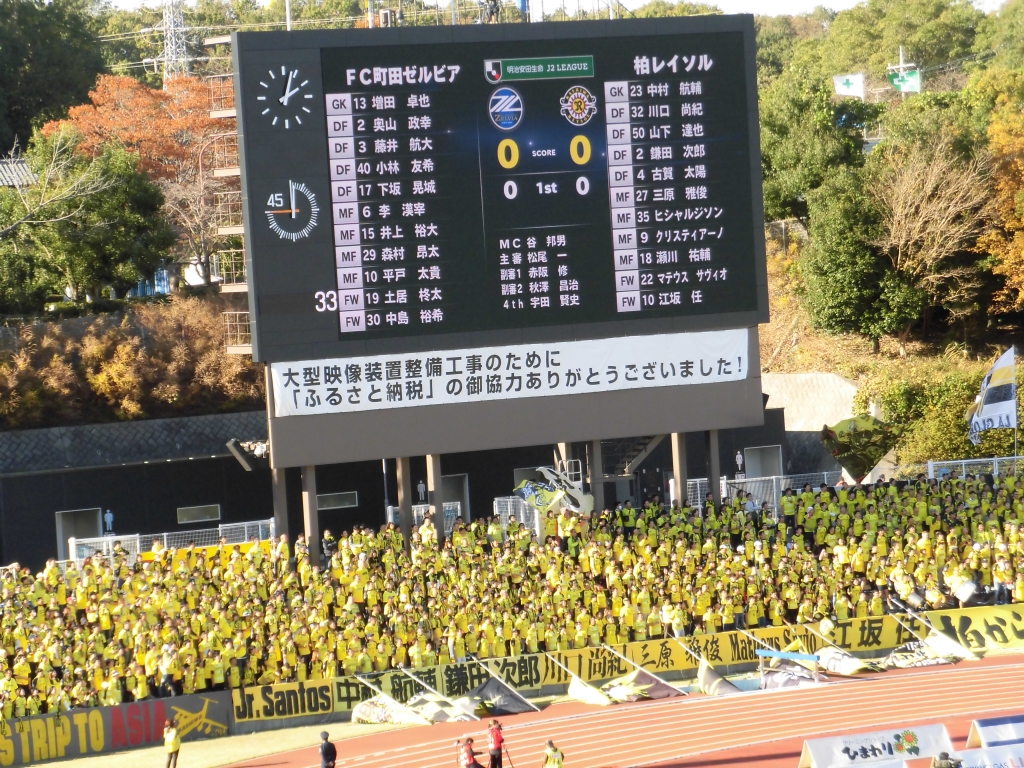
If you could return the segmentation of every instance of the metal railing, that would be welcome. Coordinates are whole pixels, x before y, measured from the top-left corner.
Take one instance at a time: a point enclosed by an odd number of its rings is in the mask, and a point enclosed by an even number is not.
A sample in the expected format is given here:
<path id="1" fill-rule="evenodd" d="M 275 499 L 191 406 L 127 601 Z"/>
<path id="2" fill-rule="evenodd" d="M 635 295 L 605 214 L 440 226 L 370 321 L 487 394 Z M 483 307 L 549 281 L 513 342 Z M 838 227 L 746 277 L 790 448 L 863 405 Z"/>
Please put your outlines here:
<path id="1" fill-rule="evenodd" d="M 215 225 L 219 228 L 234 228 L 243 226 L 243 208 L 241 191 L 226 191 L 215 193 Z"/>
<path id="2" fill-rule="evenodd" d="M 915 480 L 920 474 L 928 475 L 928 463 L 915 463 L 895 466 L 892 470 L 889 479 L 896 480 Z"/>
<path id="3" fill-rule="evenodd" d="M 254 537 L 261 541 L 275 538 L 274 520 L 225 524 L 214 528 L 156 534 L 139 534 L 78 539 L 73 537 L 69 539 L 69 549 L 75 561 L 80 564 L 86 557 L 112 557 L 116 546 L 125 552 L 129 565 L 133 564 L 143 552 L 151 550 L 153 543 L 159 541 L 165 550 L 185 548 L 193 543 L 198 547 L 216 546 L 223 537 L 230 544 L 241 544 L 249 541 Z"/>
<path id="4" fill-rule="evenodd" d="M 808 483 L 816 490 L 823 482 L 828 486 L 834 486 L 842 477 L 841 471 L 828 472 L 809 473 L 786 476 L 776 476 L 736 480 L 728 480 L 721 478 L 720 492 L 723 499 L 733 497 L 738 493 L 752 493 L 758 508 L 766 501 L 772 510 L 777 509 L 782 494 L 788 489 L 800 490 Z M 702 505 L 708 491 L 708 479 L 700 478 L 687 481 L 687 498 L 691 506 L 698 508 Z"/>
<path id="5" fill-rule="evenodd" d="M 230 347 L 242 347 L 251 345 L 250 315 L 248 311 L 238 311 L 236 312 L 223 312 L 225 333 L 225 346 Z"/>
<path id="6" fill-rule="evenodd" d="M 512 496 L 495 498 L 493 504 L 493 515 L 497 517 L 503 529 L 507 529 L 510 516 L 515 515 L 517 522 L 529 528 L 535 532 L 539 542 L 544 539 L 541 527 L 541 519 L 535 507 L 520 497 Z"/>
<path id="7" fill-rule="evenodd" d="M 206 78 L 208 89 L 210 111 L 219 111 L 233 109 L 235 105 L 233 86 L 233 73 L 212 75 Z"/>
<path id="8" fill-rule="evenodd" d="M 212 257 L 212 275 L 218 279 L 222 285 L 241 285 L 246 283 L 246 272 L 245 253 L 244 249 L 229 249 L 215 252 Z"/>
<path id="9" fill-rule="evenodd" d="M 239 164 L 238 141 L 237 134 L 224 134 L 212 140 L 209 150 L 213 153 L 212 166 L 215 170 L 221 169 L 237 168 Z M 232 101 L 229 107 L 233 105 L 233 93 Z"/>
<path id="10" fill-rule="evenodd" d="M 455 521 L 462 517 L 461 506 L 461 502 L 443 502 L 444 526 L 444 536 L 449 537 L 454 529 Z M 430 504 L 418 504 L 412 506 L 413 520 L 415 526 L 420 526 L 430 510 Z"/>
<path id="11" fill-rule="evenodd" d="M 1018 456 L 1007 456 L 982 459 L 968 459 L 945 461 L 928 461 L 925 470 L 928 478 L 940 478 L 944 475 L 956 470 L 961 478 L 967 475 L 991 474 L 995 475 L 1016 474 L 1019 466 L 1024 469 L 1024 457 Z"/>

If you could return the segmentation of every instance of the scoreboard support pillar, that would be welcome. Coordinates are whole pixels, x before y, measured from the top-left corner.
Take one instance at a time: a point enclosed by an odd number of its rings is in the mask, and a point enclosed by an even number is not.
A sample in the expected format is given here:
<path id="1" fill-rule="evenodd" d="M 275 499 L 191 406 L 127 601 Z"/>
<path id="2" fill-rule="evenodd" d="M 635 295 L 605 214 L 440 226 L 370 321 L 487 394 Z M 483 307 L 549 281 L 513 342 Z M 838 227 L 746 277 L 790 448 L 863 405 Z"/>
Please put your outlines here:
<path id="1" fill-rule="evenodd" d="M 605 509 L 603 458 L 600 440 L 592 440 L 591 445 L 588 468 L 590 487 L 594 502 L 593 513 L 598 515 Z"/>
<path id="2" fill-rule="evenodd" d="M 687 498 L 687 468 L 686 437 L 685 433 L 673 432 L 671 436 L 671 443 L 675 497 L 672 501 L 677 501 L 682 507 Z"/>
<path id="3" fill-rule="evenodd" d="M 272 493 L 274 516 L 275 536 L 283 534 L 290 536 L 288 521 L 288 510 L 285 468 L 274 468 L 271 470 L 272 476 Z"/>
<path id="4" fill-rule="evenodd" d="M 414 522 L 412 511 L 412 497 L 413 489 L 409 457 L 401 457 L 396 459 L 396 477 L 398 492 L 398 504 L 400 511 L 400 527 L 408 550 L 410 545 Z"/>
<path id="5" fill-rule="evenodd" d="M 427 468 L 427 498 L 437 534 L 439 546 L 444 543 L 444 516 L 441 471 L 441 454 L 428 454 L 426 458 Z"/>
<path id="6" fill-rule="evenodd" d="M 304 530 L 309 555 L 310 565 L 315 566 L 320 566 L 320 535 L 318 515 L 316 479 L 316 466 L 302 466 L 301 472 Z"/>
<path id="7" fill-rule="evenodd" d="M 705 444 L 707 460 L 707 473 L 708 489 L 712 496 L 716 509 L 721 507 L 720 471 L 719 448 L 718 430 L 707 430 L 705 434 Z M 703 500 L 701 502 L 703 508 Z"/>

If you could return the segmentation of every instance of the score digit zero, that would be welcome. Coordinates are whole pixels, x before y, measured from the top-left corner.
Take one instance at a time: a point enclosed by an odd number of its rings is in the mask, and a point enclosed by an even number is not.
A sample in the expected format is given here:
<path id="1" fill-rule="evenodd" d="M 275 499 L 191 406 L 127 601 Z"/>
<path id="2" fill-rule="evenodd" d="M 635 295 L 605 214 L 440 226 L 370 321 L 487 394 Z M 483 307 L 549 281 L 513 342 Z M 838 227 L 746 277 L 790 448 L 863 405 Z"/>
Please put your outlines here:
<path id="1" fill-rule="evenodd" d="M 499 143 L 497 149 L 497 156 L 499 164 L 506 169 L 512 169 L 517 166 L 520 158 L 520 151 L 517 143 L 512 138 L 506 138 Z M 592 151 L 590 140 L 584 135 L 577 135 L 570 142 L 569 146 L 570 156 L 577 165 L 584 165 L 591 159 Z"/>
<path id="2" fill-rule="evenodd" d="M 513 169 L 518 165 L 520 154 L 518 145 L 512 138 L 507 138 L 499 142 L 497 149 L 497 158 L 500 165 L 506 169 Z M 592 146 L 588 137 L 584 135 L 577 135 L 570 141 L 569 148 L 570 156 L 576 165 L 584 165 L 590 161 L 592 154 Z M 509 200 L 517 198 L 518 187 L 515 181 L 509 180 L 503 186 L 503 194 Z M 585 195 L 590 192 L 590 182 L 584 175 L 577 179 L 575 186 L 578 194 Z M 541 188 L 541 193 L 549 193 L 553 190 Z M 555 151 L 549 150 L 552 155 Z M 538 154 L 535 150 L 534 155 Z"/>

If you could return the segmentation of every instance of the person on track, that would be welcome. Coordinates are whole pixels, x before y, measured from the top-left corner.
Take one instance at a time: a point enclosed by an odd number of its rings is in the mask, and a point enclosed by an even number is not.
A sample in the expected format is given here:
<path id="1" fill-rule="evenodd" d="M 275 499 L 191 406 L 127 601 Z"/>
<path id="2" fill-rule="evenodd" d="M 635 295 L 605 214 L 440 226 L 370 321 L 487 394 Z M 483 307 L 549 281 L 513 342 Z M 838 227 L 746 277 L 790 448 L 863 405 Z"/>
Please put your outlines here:
<path id="1" fill-rule="evenodd" d="M 502 768 L 502 756 L 504 741 L 501 724 L 496 719 L 492 719 L 489 724 L 488 735 L 489 768 Z"/>
<path id="2" fill-rule="evenodd" d="M 329 741 L 329 733 L 325 731 L 320 733 L 321 741 L 319 748 L 319 752 L 321 759 L 321 768 L 334 768 L 337 757 L 337 753 L 335 745 Z"/>
<path id="3" fill-rule="evenodd" d="M 181 745 L 181 741 L 176 720 L 165 720 L 164 732 L 165 747 L 167 754 L 166 768 L 177 768 L 177 763 Z"/>
<path id="4" fill-rule="evenodd" d="M 471 737 L 462 742 L 456 740 L 455 745 L 458 751 L 459 763 L 459 768 L 484 768 L 476 761 L 476 755 L 481 754 L 473 749 L 474 740 Z"/>
<path id="5" fill-rule="evenodd" d="M 547 740 L 545 745 L 544 760 L 541 768 L 563 768 L 564 756 L 563 752 L 555 746 L 552 740 Z"/>

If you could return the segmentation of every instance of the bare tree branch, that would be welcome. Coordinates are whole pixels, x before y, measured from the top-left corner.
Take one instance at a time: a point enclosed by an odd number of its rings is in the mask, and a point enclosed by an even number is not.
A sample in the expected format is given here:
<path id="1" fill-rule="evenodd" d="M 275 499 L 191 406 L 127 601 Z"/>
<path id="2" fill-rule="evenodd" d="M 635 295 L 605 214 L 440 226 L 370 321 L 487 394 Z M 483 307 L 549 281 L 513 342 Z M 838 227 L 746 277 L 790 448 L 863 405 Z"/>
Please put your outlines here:
<path id="1" fill-rule="evenodd" d="M 966 161 L 958 156 L 948 138 L 940 137 L 933 144 L 916 146 L 902 152 L 893 152 L 868 186 L 882 214 L 882 234 L 873 242 L 890 260 L 894 270 L 952 312 L 972 302 L 981 282 L 977 266 L 964 262 L 964 254 L 970 251 L 985 227 L 984 211 L 989 195 L 992 171 L 988 156 L 984 153 Z"/>
<path id="2" fill-rule="evenodd" d="M 11 218 L 0 223 L 0 239 L 11 237 L 20 227 L 50 223 L 72 218 L 82 210 L 81 203 L 71 212 L 63 207 L 68 204 L 76 203 L 111 187 L 114 182 L 103 174 L 100 163 L 96 157 L 85 161 L 76 152 L 76 138 L 73 132 L 62 128 L 53 135 L 44 165 L 37 171 L 35 183 L 25 185 L 17 185 L 13 187 L 16 204 Z M 19 157 L 16 145 L 6 159 L 14 160 Z"/>

